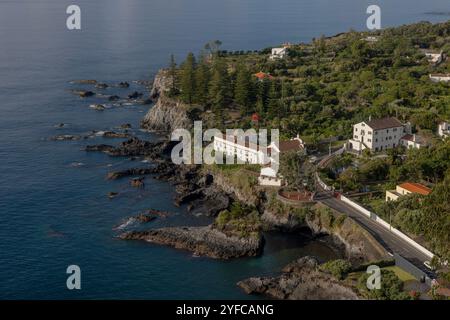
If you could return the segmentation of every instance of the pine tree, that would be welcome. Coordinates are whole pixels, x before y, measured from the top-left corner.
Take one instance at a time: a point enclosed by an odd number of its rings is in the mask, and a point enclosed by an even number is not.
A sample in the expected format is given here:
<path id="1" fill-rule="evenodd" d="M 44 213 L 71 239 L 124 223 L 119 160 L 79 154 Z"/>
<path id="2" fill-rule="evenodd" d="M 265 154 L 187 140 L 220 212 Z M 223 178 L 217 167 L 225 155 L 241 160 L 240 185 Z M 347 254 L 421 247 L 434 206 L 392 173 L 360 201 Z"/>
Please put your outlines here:
<path id="1" fill-rule="evenodd" d="M 208 94 L 210 78 L 210 73 L 209 68 L 207 64 L 204 59 L 201 59 L 196 69 L 195 76 L 195 102 L 204 105 L 208 104 Z"/>
<path id="2" fill-rule="evenodd" d="M 195 84 L 195 72 L 196 66 L 195 57 L 193 53 L 189 53 L 185 61 L 182 66 L 181 85 L 181 98 L 183 102 L 190 104 L 194 102 Z"/>
<path id="3" fill-rule="evenodd" d="M 277 84 L 276 81 L 271 81 L 269 92 L 268 102 L 267 113 L 269 118 L 273 118 L 277 116 L 279 111 L 279 99 L 280 97 Z"/>
<path id="4" fill-rule="evenodd" d="M 265 114 L 267 110 L 268 94 L 268 90 L 270 86 L 270 81 L 266 79 L 262 81 L 259 81 L 256 87 L 257 88 L 256 97 L 257 110 L 261 116 L 265 115 Z"/>
<path id="5" fill-rule="evenodd" d="M 243 114 L 248 113 L 252 103 L 254 101 L 253 86 L 251 75 L 245 65 L 239 64 L 237 72 L 235 90 L 235 102 L 241 106 L 241 110 Z"/>
<path id="6" fill-rule="evenodd" d="M 226 64 L 222 60 L 217 58 L 214 63 L 211 81 L 210 82 L 209 92 L 210 100 L 215 111 L 221 110 L 225 107 L 230 103 L 231 93 L 231 83 Z"/>
<path id="7" fill-rule="evenodd" d="M 176 68 L 176 62 L 173 54 L 172 53 L 170 57 L 169 70 L 169 76 L 171 79 L 171 86 L 170 90 L 171 92 L 175 92 L 176 88 L 176 79 L 177 75 Z"/>

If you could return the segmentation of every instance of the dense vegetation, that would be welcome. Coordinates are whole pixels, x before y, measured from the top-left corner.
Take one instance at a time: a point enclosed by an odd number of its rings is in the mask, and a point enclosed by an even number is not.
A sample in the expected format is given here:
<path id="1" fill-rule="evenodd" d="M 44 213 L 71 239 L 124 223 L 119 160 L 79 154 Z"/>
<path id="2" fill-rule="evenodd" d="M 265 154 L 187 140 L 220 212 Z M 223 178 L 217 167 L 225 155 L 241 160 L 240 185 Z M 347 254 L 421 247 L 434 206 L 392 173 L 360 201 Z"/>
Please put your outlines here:
<path id="1" fill-rule="evenodd" d="M 197 59 L 191 52 L 175 73 L 177 88 L 173 93 L 188 103 L 197 104 L 214 111 L 217 127 L 228 121 L 244 126 L 251 126 L 250 115 L 256 111 L 260 117 L 260 123 L 267 127 L 279 127 L 285 136 L 302 135 L 317 139 L 333 136 L 349 136 L 352 124 L 369 116 L 378 117 L 390 115 L 398 116 L 402 120 L 410 120 L 420 131 L 435 131 L 438 119 L 450 118 L 450 84 L 432 83 L 428 77 L 429 73 L 450 72 L 448 61 L 437 67 L 431 65 L 419 49 L 424 48 L 438 49 L 450 54 L 450 22 L 435 25 L 423 23 L 378 31 L 379 41 L 373 43 L 363 40 L 368 34 L 352 32 L 330 38 L 321 37 L 310 44 L 293 45 L 289 50 L 289 57 L 275 61 L 268 59 L 268 50 L 247 53 L 220 51 L 220 42 L 209 43 Z M 271 75 L 261 81 L 253 75 L 261 71 Z M 241 117 L 233 117 L 231 111 L 239 110 Z"/>
<path id="2" fill-rule="evenodd" d="M 409 295 L 403 291 L 403 283 L 397 276 L 393 271 L 381 269 L 381 289 L 369 290 L 367 288 L 367 279 L 371 276 L 367 273 L 365 273 L 359 278 L 358 285 L 359 289 L 370 299 L 383 300 L 408 300 L 412 298 Z"/>
<path id="3" fill-rule="evenodd" d="M 450 59 L 438 66 L 432 65 L 420 49 L 434 49 L 450 55 L 450 22 L 438 24 L 421 23 L 378 31 L 370 34 L 379 40 L 371 42 L 364 40 L 370 33 L 350 32 L 329 38 L 321 37 L 308 44 L 291 45 L 285 59 L 269 60 L 270 49 L 248 52 L 229 52 L 222 50 L 220 41 L 210 42 L 197 57 L 191 52 L 179 66 L 171 59 L 169 70 L 174 79 L 170 94 L 188 104 L 201 106 L 206 112 L 202 114 L 214 119 L 207 124 L 221 129 L 233 127 L 247 128 L 252 127 L 279 128 L 282 137 L 289 138 L 299 134 L 312 145 L 326 138 L 344 140 L 351 137 L 352 124 L 373 117 L 396 116 L 402 121 L 410 121 L 414 130 L 427 140 L 430 146 L 419 150 L 394 149 L 384 157 L 372 157 L 368 155 L 358 158 L 348 154 L 336 160 L 322 175 L 338 189 L 350 191 L 375 190 L 382 196 L 385 190 L 395 188 L 396 184 L 406 181 L 421 182 L 433 187 L 433 193 L 427 198 L 406 197 L 398 202 L 378 205 L 374 208 L 384 219 L 391 219 L 395 225 L 409 234 L 422 236 L 432 250 L 444 257 L 450 258 L 450 198 L 450 141 L 440 141 L 434 136 L 439 120 L 450 120 L 450 84 L 430 82 L 429 73 L 450 73 Z M 305 159 L 287 156 L 282 162 L 281 171 L 291 186 L 299 188 L 306 183 L 310 185 L 311 175 L 304 170 Z M 222 214 L 220 225 L 225 225 L 232 212 Z M 246 188 L 251 189 L 257 183 L 254 179 Z M 265 72 L 265 77 L 255 77 L 258 72 Z M 258 113 L 258 122 L 251 118 L 254 113 Z"/>
<path id="4" fill-rule="evenodd" d="M 243 238 L 254 237 L 258 237 L 261 230 L 261 223 L 259 215 L 256 208 L 242 204 L 238 202 L 234 202 L 230 209 L 231 210 L 225 210 L 221 212 L 215 220 L 214 227 L 221 231 L 230 236 L 235 236 Z"/>
<path id="5" fill-rule="evenodd" d="M 320 265 L 320 270 L 327 272 L 331 274 L 335 277 L 340 280 L 344 279 L 345 277 L 350 271 L 352 267 L 351 263 L 349 261 L 341 259 L 336 259 L 338 260 L 332 260 Z"/>

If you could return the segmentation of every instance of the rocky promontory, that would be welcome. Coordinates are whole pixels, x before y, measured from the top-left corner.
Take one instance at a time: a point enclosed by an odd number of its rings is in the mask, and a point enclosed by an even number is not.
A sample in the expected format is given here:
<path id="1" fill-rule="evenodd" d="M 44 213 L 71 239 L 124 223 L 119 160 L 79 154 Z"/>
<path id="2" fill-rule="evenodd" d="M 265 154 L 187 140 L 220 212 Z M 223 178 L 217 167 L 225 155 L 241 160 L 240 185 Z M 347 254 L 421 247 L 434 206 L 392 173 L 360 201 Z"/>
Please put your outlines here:
<path id="1" fill-rule="evenodd" d="M 305 300 L 356 300 L 360 298 L 352 287 L 336 279 L 332 276 L 319 270 L 319 264 L 315 258 L 307 256 L 292 262 L 283 268 L 281 275 L 274 277 L 254 277 L 246 279 L 236 284 L 248 294 L 262 294 L 274 299 Z"/>
<path id="2" fill-rule="evenodd" d="M 161 95 L 154 106 L 149 111 L 141 122 L 141 128 L 151 131 L 170 132 L 176 129 L 185 129 L 189 130 L 192 127 L 193 123 L 189 116 L 190 107 L 178 100 L 173 99 L 165 95 Z"/>
<path id="3" fill-rule="evenodd" d="M 189 113 L 190 107 L 178 100 L 170 98 L 168 94 L 172 84 L 172 79 L 167 70 L 161 69 L 155 77 L 150 94 L 152 99 L 157 99 L 156 103 L 148 112 L 141 122 L 141 128 L 151 131 L 169 132 L 177 129 L 190 129 L 192 126 L 192 121 L 190 118 Z"/>
<path id="4" fill-rule="evenodd" d="M 244 238 L 229 236 L 215 229 L 211 226 L 206 226 L 202 227 L 174 227 L 155 229 L 144 231 L 133 231 L 124 233 L 119 237 L 124 240 L 142 240 L 158 244 L 171 246 L 180 249 L 184 249 L 192 252 L 196 255 L 209 257 L 219 259 L 227 259 L 248 256 L 257 256 L 262 252 L 263 244 L 263 240 L 262 236 L 256 237 L 248 237 Z"/>

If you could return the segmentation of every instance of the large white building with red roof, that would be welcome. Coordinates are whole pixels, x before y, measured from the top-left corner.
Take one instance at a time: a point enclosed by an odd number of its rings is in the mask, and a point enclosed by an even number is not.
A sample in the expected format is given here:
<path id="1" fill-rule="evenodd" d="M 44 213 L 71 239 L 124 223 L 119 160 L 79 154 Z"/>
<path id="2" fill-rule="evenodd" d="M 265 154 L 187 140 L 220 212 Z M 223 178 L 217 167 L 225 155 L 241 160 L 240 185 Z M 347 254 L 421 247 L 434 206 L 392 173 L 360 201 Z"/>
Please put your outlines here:
<path id="1" fill-rule="evenodd" d="M 272 186 L 281 186 L 282 182 L 282 178 L 272 164 L 279 161 L 279 156 L 284 152 L 295 151 L 304 151 L 305 147 L 304 143 L 298 136 L 290 140 L 279 142 L 277 146 L 273 141 L 267 148 L 263 148 L 253 141 L 258 141 L 247 136 L 240 140 L 234 135 L 222 135 L 214 137 L 214 151 L 223 153 L 226 156 L 231 156 L 235 157 L 244 163 L 255 164 L 262 165 L 260 175 L 258 180 L 261 185 Z M 276 153 L 278 157 L 274 157 Z"/>

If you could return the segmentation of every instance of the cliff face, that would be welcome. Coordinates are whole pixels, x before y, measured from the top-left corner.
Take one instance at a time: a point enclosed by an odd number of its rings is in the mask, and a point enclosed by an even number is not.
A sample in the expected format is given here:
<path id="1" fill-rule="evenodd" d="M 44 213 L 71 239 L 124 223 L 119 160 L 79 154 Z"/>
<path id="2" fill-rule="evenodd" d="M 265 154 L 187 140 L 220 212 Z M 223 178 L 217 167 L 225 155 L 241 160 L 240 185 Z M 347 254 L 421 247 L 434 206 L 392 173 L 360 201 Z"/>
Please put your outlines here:
<path id="1" fill-rule="evenodd" d="M 157 98 L 165 92 L 169 91 L 172 84 L 172 78 L 169 74 L 168 70 L 164 69 L 161 69 L 156 75 L 154 79 L 153 86 L 150 93 L 152 99 L 156 99 Z"/>
<path id="2" fill-rule="evenodd" d="M 156 103 L 148 112 L 141 122 L 141 128 L 151 131 L 156 131 L 171 132 L 176 129 L 185 129 L 189 130 L 192 126 L 193 122 L 190 118 L 188 113 L 189 107 L 181 102 L 170 98 L 162 94 L 158 99 Z"/>
<path id="3" fill-rule="evenodd" d="M 171 132 L 176 129 L 190 129 L 193 123 L 189 116 L 189 106 L 177 100 L 168 97 L 167 93 L 170 89 L 172 82 L 167 70 L 161 69 L 155 77 L 152 89 L 150 94 L 153 99 L 157 99 L 156 104 L 150 109 L 141 122 L 141 127 L 146 130 L 153 131 Z"/>
<path id="4" fill-rule="evenodd" d="M 346 256 L 356 265 L 366 263 L 372 261 L 377 261 L 389 259 L 387 251 L 364 229 L 354 221 L 342 214 L 332 211 L 325 211 L 323 206 L 319 206 L 307 217 L 306 222 L 308 226 L 314 233 L 319 234 L 323 233 L 331 235 L 337 244 L 345 247 Z"/>

